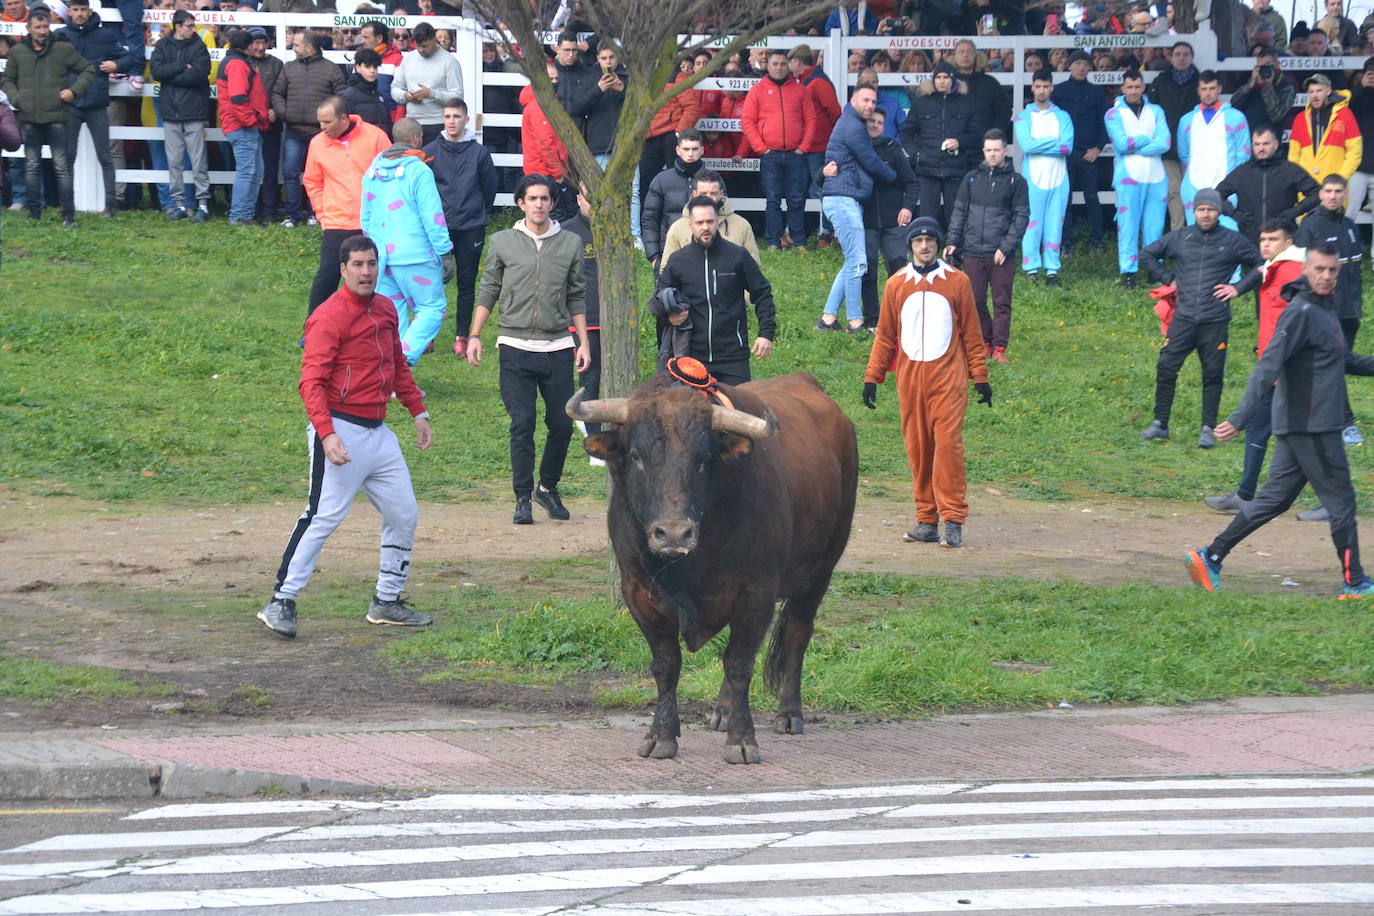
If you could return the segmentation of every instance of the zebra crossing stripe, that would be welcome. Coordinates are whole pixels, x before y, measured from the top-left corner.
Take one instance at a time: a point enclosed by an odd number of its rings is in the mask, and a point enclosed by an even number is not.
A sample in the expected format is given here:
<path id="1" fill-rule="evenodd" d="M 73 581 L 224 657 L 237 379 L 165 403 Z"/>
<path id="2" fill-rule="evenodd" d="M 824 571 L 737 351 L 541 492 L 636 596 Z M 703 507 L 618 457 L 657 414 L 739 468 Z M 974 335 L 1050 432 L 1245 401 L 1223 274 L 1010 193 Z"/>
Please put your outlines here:
<path id="1" fill-rule="evenodd" d="M 1062 793 L 1086 792 L 1243 791 L 1306 790 L 1341 790 L 1374 789 L 1374 779 L 1366 778 L 1232 778 L 1137 780 L 1104 780 L 1026 783 L 1006 782 L 975 786 L 966 791 L 964 795 Z"/>
<path id="2" fill-rule="evenodd" d="M 1290 819 L 1057 823 L 1013 823 L 938 828 L 825 831 L 804 834 L 768 833 L 642 838 L 600 839 L 302 853 L 251 853 L 143 860 L 122 864 L 117 859 L 11 864 L 0 863 L 0 882 L 60 877 L 103 878 L 119 875 L 152 876 L 246 873 L 349 867 L 380 867 L 559 856 L 564 857 L 713 850 L 743 850 L 769 845 L 776 849 L 813 848 L 1022 839 L 1071 839 L 1091 837 L 1127 837 L 1364 834 L 1374 833 L 1374 818 Z"/>
<path id="3" fill-rule="evenodd" d="M 1333 848 L 1130 850 L 1063 853 L 942 856 L 919 858 L 708 866 L 664 880 L 667 885 L 696 885 L 750 882 L 832 880 L 878 877 L 1037 872 L 1072 870 L 1144 869 L 1352 867 L 1374 866 L 1374 847 L 1341 847 Z"/>
<path id="4" fill-rule="evenodd" d="M 903 859 L 708 866 L 700 869 L 687 865 L 629 868 L 573 870 L 452 878 L 336 884 L 99 894 L 33 895 L 0 901 L 0 914 L 96 913 L 292 905 L 462 895 L 615 889 L 655 884 L 666 886 L 705 886 L 745 881 L 762 883 L 959 874 L 1025 873 L 1133 869 L 1374 867 L 1374 848 L 1255 849 L 1227 850 L 1142 850 L 1026 855 L 978 855 Z M 712 900 L 712 916 L 721 916 L 720 900 Z M 639 910 L 656 911 L 640 903 Z M 1091 888 L 1075 891 L 1082 897 Z"/>
<path id="5" fill-rule="evenodd" d="M 263 840 L 269 842 L 305 842 L 327 840 L 442 836 L 676 829 L 838 822 L 894 810 L 894 805 L 854 808 L 818 809 L 787 812 L 739 813 L 727 816 L 674 816 L 572 820 L 461 821 L 390 824 L 345 824 L 304 827 L 297 825 L 262 828 L 227 828 L 187 831 L 142 832 L 60 835 L 5 850 L 1 854 L 136 848 L 140 849 L 241 844 Z"/>
<path id="6" fill-rule="evenodd" d="M 1103 907 L 1313 905 L 1374 905 L 1374 883 L 1313 883 L 1309 884 L 1203 884 L 1131 885 L 1084 887 L 1036 887 L 911 893 L 722 899 L 611 904 L 576 909 L 577 916 L 620 916 L 625 913 L 660 914 L 667 916 L 865 916 L 869 914 L 969 912 L 1000 910 L 1008 912 L 1045 909 Z M 465 911 L 472 916 L 496 916 L 497 911 Z"/>
<path id="7" fill-rule="evenodd" d="M 218 803 L 197 803 L 151 808 L 125 816 L 124 820 L 150 820 L 174 818 L 284 814 L 340 810 L 432 811 L 447 810 L 514 810 L 537 811 L 575 810 L 647 810 L 734 805 L 887 798 L 945 796 L 966 792 L 971 786 L 961 783 L 934 783 L 894 786 L 867 786 L 810 790 L 711 795 L 555 794 L 448 794 L 412 799 L 378 802 L 292 800 Z"/>
<path id="8" fill-rule="evenodd" d="M 910 805 L 885 812 L 883 818 L 955 817 L 979 817 L 1007 815 L 1100 813 L 1174 810 L 1189 811 L 1260 809 L 1364 808 L 1374 806 L 1374 795 L 1338 795 L 1334 796 L 1264 796 L 1120 799 L 1065 799 L 1049 801 L 948 803 Z"/>

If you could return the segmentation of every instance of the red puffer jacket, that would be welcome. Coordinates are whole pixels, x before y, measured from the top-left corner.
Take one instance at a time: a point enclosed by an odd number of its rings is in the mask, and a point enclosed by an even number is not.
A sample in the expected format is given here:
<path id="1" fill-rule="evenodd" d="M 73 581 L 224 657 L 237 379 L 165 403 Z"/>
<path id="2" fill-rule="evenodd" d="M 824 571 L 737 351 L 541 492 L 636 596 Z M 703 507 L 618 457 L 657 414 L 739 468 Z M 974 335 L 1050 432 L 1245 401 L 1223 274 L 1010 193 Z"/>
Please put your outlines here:
<path id="1" fill-rule="evenodd" d="M 723 95 L 721 100 L 719 117 L 724 119 L 742 120 L 746 98 L 746 94 L 733 95 Z M 731 132 L 722 136 L 731 138 L 735 141 L 736 147 L 732 154 L 747 158 L 751 157 L 754 153 L 749 141 L 742 132 Z"/>
<path id="2" fill-rule="evenodd" d="M 816 112 L 817 124 L 813 143 L 805 147 L 805 152 L 824 152 L 834 126 L 840 118 L 842 111 L 834 88 L 822 69 L 814 66 L 797 77 L 807 90 Z"/>
<path id="3" fill-rule="evenodd" d="M 366 419 L 384 420 L 393 393 L 413 416 L 425 411 L 423 399 L 401 350 L 396 307 L 388 298 L 375 294 L 367 301 L 355 295 L 345 286 L 328 298 L 307 318 L 299 388 L 310 422 L 321 439 L 334 432 L 331 410 Z"/>
<path id="4" fill-rule="evenodd" d="M 524 175 L 539 174 L 561 180 L 566 171 L 567 155 L 566 147 L 538 105 L 532 87 L 526 84 L 519 96 L 519 102 L 523 109 L 521 125 L 521 138 Z"/>
<path id="5" fill-rule="evenodd" d="M 269 127 L 269 103 L 264 85 L 255 68 L 245 55 L 238 51 L 230 50 L 218 71 L 217 86 L 220 126 L 225 133 L 245 128 L 265 130 Z"/>
<path id="6" fill-rule="evenodd" d="M 745 136 L 755 152 L 807 150 L 814 146 L 817 127 L 815 110 L 807 88 L 790 76 L 780 84 L 766 76 L 747 92 L 741 123 Z"/>
<path id="7" fill-rule="evenodd" d="M 689 90 L 680 93 L 655 114 L 647 134 L 651 138 L 670 132 L 680 132 L 694 126 L 699 118 L 697 98 L 694 91 Z M 667 85 L 671 86 L 688 77 L 684 72 Z"/>

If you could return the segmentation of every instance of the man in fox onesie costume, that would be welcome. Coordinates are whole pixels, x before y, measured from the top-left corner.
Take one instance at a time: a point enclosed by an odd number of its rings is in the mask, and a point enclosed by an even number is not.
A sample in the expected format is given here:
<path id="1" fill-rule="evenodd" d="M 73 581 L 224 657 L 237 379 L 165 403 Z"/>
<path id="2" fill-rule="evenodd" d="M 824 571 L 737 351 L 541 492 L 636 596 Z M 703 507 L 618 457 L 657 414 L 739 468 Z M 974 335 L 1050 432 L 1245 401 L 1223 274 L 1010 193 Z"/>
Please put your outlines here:
<path id="1" fill-rule="evenodd" d="M 967 516 L 965 465 L 962 432 L 968 400 L 967 381 L 972 378 L 981 403 L 991 406 L 992 394 L 986 367 L 986 351 L 968 276 L 937 257 L 943 243 L 938 221 L 925 216 L 912 222 L 908 240 L 911 263 L 888 279 L 865 377 L 863 399 L 865 406 L 875 410 L 877 386 L 895 369 L 904 442 L 913 476 L 916 525 L 903 536 L 908 542 L 937 542 L 953 549 L 962 545 L 962 528 Z M 945 522 L 943 536 L 936 530 L 941 517 Z"/>

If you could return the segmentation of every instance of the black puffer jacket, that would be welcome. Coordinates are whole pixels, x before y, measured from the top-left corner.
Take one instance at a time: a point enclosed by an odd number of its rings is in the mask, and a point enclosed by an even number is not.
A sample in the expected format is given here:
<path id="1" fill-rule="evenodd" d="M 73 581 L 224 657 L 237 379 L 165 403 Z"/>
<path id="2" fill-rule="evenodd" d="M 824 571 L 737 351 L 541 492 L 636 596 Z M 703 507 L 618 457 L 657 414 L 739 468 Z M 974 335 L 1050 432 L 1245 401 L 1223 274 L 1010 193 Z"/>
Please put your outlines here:
<path id="1" fill-rule="evenodd" d="M 755 307 L 758 321 L 758 336 L 770 340 L 776 337 L 775 308 L 770 285 L 764 277 L 758 264 L 746 249 L 716 235 L 708 248 L 693 241 L 671 255 L 659 275 L 657 289 L 671 287 L 678 290 L 679 297 L 688 303 L 692 325 L 690 352 L 693 357 L 710 363 L 747 361 L 751 352 L 745 297 L 747 291 Z"/>
<path id="2" fill-rule="evenodd" d="M 1161 107 L 1164 111 L 1166 121 L 1171 137 L 1177 137 L 1179 123 L 1183 115 L 1199 104 L 1198 86 L 1199 76 L 1197 69 L 1193 67 L 1187 80 L 1181 85 L 1175 80 L 1172 69 L 1161 72 L 1150 84 L 1147 91 L 1148 99 Z M 1163 158 L 1178 160 L 1177 143 L 1172 143 L 1167 151 L 1163 154 Z"/>
<path id="3" fill-rule="evenodd" d="M 896 181 L 886 182 L 877 177 L 873 178 L 873 192 L 863 203 L 863 224 L 866 229 L 879 229 L 897 227 L 900 210 L 906 209 L 916 216 L 919 203 L 919 183 L 902 149 L 895 139 L 885 136 L 881 136 L 872 140 L 875 153 L 897 174 Z"/>
<path id="4" fill-rule="evenodd" d="M 641 210 L 641 236 L 646 256 L 650 261 L 656 261 L 661 256 L 664 241 L 671 226 L 680 215 L 690 196 L 690 179 L 704 166 L 700 159 L 690 165 L 675 157 L 673 166 L 662 171 L 652 179 Z"/>
<path id="5" fill-rule="evenodd" d="M 1337 317 L 1341 320 L 1362 318 L 1362 277 L 1361 268 L 1363 249 L 1360 233 L 1354 222 L 1345 216 L 1344 208 L 1333 212 L 1319 206 L 1303 220 L 1294 239 L 1295 246 L 1306 248 L 1318 241 L 1329 242 L 1337 248 L 1341 267 L 1336 289 L 1333 297 L 1337 304 Z"/>
<path id="6" fill-rule="evenodd" d="M 584 132 L 589 151 L 595 156 L 612 152 L 615 134 L 625 101 L 625 92 L 614 90 L 601 91 L 597 83 L 593 83 L 594 94 L 586 113 Z M 616 71 L 616 75 L 628 86 L 628 75 L 623 67 Z M 598 67 L 598 82 L 600 72 Z"/>
<path id="7" fill-rule="evenodd" d="M 143 58 L 141 52 L 137 55 L 130 53 L 124 43 L 122 31 L 118 25 L 103 25 L 98 13 L 92 12 L 89 21 L 83 26 L 70 25 L 57 34 L 61 38 L 71 42 L 85 59 L 96 68 L 94 79 L 89 90 L 72 103 L 74 107 L 82 109 L 104 108 L 109 102 L 108 88 L 109 76 L 99 71 L 100 65 L 109 60 L 117 65 L 116 73 L 125 74 L 136 70 L 140 73 Z"/>
<path id="8" fill-rule="evenodd" d="M 1017 174 L 1008 158 L 994 170 L 984 164 L 966 174 L 961 182 L 952 213 L 947 243 L 966 256 L 977 258 L 991 258 L 999 249 L 1008 259 L 1013 255 L 1028 226 L 1029 218 L 1028 186 L 1023 176 Z"/>
<path id="9" fill-rule="evenodd" d="M 1262 160 L 1253 158 L 1237 167 L 1218 184 L 1216 189 L 1224 198 L 1235 194 L 1237 200 L 1233 212 L 1241 233 L 1253 242 L 1258 242 L 1259 227 L 1270 218 L 1296 220 L 1319 205 L 1319 184 L 1305 169 L 1280 154 Z"/>
<path id="10" fill-rule="evenodd" d="M 1258 287 L 1261 277 L 1259 270 L 1264 261 L 1255 245 L 1239 233 L 1218 225 L 1206 232 L 1194 224 L 1166 234 L 1141 251 L 1140 262 L 1150 276 L 1162 283 L 1175 285 L 1177 293 L 1177 309 L 1174 317 L 1199 323 L 1228 320 L 1232 317 L 1230 303 L 1215 298 L 1214 291 L 1217 284 L 1227 284 L 1237 267 L 1246 268 L 1235 287 L 1242 294 Z M 1166 268 L 1162 262 L 1166 259 L 1171 260 L 1171 268 Z"/>
<path id="11" fill-rule="evenodd" d="M 158 102 L 158 111 L 163 121 L 206 121 L 211 113 L 209 83 L 211 64 L 209 52 L 200 36 L 197 34 L 182 41 L 170 35 L 155 43 L 149 63 L 151 76 L 161 83 Z"/>
<path id="12" fill-rule="evenodd" d="M 936 94 L 933 79 L 922 84 L 907 116 L 899 130 L 899 138 L 917 177 L 950 178 L 962 176 L 968 169 L 967 155 L 978 143 L 973 107 L 967 96 L 967 87 L 961 81 L 955 80 L 955 90 L 947 94 Z M 959 141 L 959 150 L 953 153 L 942 150 L 941 145 L 948 137 Z"/>
<path id="13" fill-rule="evenodd" d="M 355 71 L 349 76 L 346 87 L 339 95 L 346 105 L 347 113 L 359 115 L 363 120 L 379 128 L 390 138 L 392 123 L 389 112 L 380 93 L 377 81 L 367 82 Z"/>
<path id="14" fill-rule="evenodd" d="M 1227 419 L 1233 426 L 1243 429 L 1254 417 L 1267 391 L 1273 390 L 1273 433 L 1277 435 L 1330 433 L 1341 430 L 1345 425 L 1346 399 L 1345 375 L 1374 376 L 1374 357 L 1356 355 L 1347 351 L 1333 296 L 1314 295 L 1304 277 L 1286 285 L 1281 294 L 1291 303 L 1282 311 L 1276 328 L 1260 360 L 1251 375 L 1239 406 Z"/>
<path id="15" fill-rule="evenodd" d="M 279 120 L 285 123 L 287 129 L 301 136 L 313 137 L 319 130 L 317 109 L 325 98 L 340 94 L 344 88 L 344 81 L 340 67 L 319 54 L 303 60 L 293 60 L 287 63 L 271 91 L 271 105 Z"/>

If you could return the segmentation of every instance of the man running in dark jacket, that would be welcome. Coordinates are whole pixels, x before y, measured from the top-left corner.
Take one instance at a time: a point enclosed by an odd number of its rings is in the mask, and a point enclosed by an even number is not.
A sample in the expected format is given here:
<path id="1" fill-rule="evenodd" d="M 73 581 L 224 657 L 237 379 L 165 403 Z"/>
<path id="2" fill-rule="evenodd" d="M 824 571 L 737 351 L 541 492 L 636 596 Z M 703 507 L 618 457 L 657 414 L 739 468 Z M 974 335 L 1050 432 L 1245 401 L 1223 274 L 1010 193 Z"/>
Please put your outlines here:
<path id="1" fill-rule="evenodd" d="M 1321 240 L 1307 249 L 1303 277 L 1289 285 L 1291 304 L 1283 311 L 1273 337 L 1251 376 L 1240 405 L 1215 432 L 1222 442 L 1235 437 L 1253 418 L 1268 391 L 1273 390 L 1272 419 L 1276 439 L 1270 474 L 1262 490 L 1209 546 L 1187 553 L 1186 564 L 1192 580 L 1210 592 L 1219 588 L 1221 567 L 1226 556 L 1247 536 L 1288 509 L 1308 482 L 1330 513 L 1331 536 L 1342 566 L 1343 586 L 1340 599 L 1361 598 L 1374 593 L 1374 583 L 1364 574 L 1359 557 L 1355 494 L 1340 433 L 1346 396 L 1345 374 L 1374 376 L 1374 358 L 1349 352 L 1340 327 L 1334 295 L 1341 264 L 1335 247 Z"/>
<path id="2" fill-rule="evenodd" d="M 687 205 L 692 228 L 692 243 L 674 253 L 659 272 L 657 289 L 674 288 L 689 308 L 669 314 L 666 320 L 675 327 L 691 319 L 689 355 L 706 364 L 708 370 L 721 383 L 736 385 L 750 381 L 749 356 L 762 359 L 771 353 L 776 332 L 775 311 L 771 287 L 751 255 L 743 247 L 724 240 L 715 232 L 718 216 L 715 202 L 705 197 L 695 197 Z M 746 291 L 755 306 L 759 331 L 751 347 L 746 344 L 748 325 L 745 297 Z"/>
<path id="3" fill-rule="evenodd" d="M 1222 200 L 1214 189 L 1201 189 L 1194 198 L 1195 225 L 1168 233 L 1141 251 L 1141 264 L 1152 277 L 1174 288 L 1177 305 L 1157 367 L 1154 421 L 1140 434 L 1144 440 L 1166 439 L 1179 369 L 1190 353 L 1196 350 L 1201 364 L 1203 385 L 1202 420 L 1198 448 L 1213 448 L 1215 424 L 1223 385 L 1228 332 L 1231 315 L 1230 300 L 1259 286 L 1263 259 L 1255 245 L 1233 230 L 1218 225 Z M 1233 286 L 1229 281 L 1237 268 L 1249 268 Z M 1172 270 L 1162 266 L 1166 258 L 1172 262 Z"/>
<path id="4" fill-rule="evenodd" d="M 963 266 L 970 279 L 988 358 L 1001 363 L 1009 363 L 1005 352 L 1009 342 L 1012 288 L 1016 270 L 1015 252 L 1027 228 L 1030 210 L 1027 182 L 1008 161 L 1006 137 L 995 128 L 986 134 L 983 143 L 983 163 L 964 177 L 956 199 L 945 255 L 948 259 L 957 252 L 963 254 Z M 994 315 L 986 308 L 989 285 L 992 291 Z"/>

